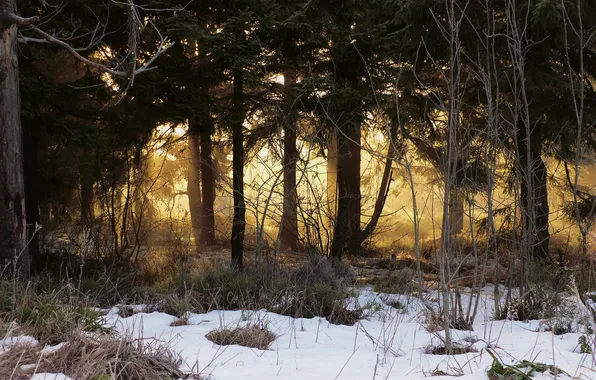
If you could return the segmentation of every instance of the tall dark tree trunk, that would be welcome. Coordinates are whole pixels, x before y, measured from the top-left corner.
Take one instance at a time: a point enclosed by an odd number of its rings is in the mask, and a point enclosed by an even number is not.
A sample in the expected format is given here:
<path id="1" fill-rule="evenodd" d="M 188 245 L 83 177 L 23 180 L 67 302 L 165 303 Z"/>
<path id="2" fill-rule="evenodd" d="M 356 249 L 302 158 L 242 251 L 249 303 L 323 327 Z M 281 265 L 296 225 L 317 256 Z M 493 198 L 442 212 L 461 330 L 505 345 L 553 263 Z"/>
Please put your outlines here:
<path id="1" fill-rule="evenodd" d="M 37 131 L 35 131 L 31 124 L 23 125 L 24 135 L 24 154 L 27 159 L 24 164 L 25 176 L 26 220 L 30 227 L 28 232 L 29 246 L 29 252 L 31 259 L 31 272 L 39 272 L 45 269 L 46 264 L 41 255 L 40 246 L 40 234 L 35 232 L 35 224 L 41 224 L 39 206 L 39 189 L 37 184 L 39 173 L 39 164 L 38 153 L 41 148 Z"/>
<path id="2" fill-rule="evenodd" d="M 349 153 L 349 148 L 347 142 L 346 131 L 340 131 L 337 136 L 338 153 L 337 174 L 337 190 L 338 194 L 337 201 L 337 209 L 330 252 L 332 262 L 337 263 L 342 261 L 349 238 L 349 221 L 348 219 L 350 211 L 350 196 L 348 183 L 349 179 L 349 171 L 353 169 L 348 166 L 348 162 L 345 158 Z"/>
<path id="3" fill-rule="evenodd" d="M 202 202 L 201 219 L 201 235 L 200 239 L 202 244 L 209 246 L 215 244 L 215 219 L 214 212 L 215 190 L 215 176 L 212 155 L 212 143 L 211 138 L 213 131 L 213 125 L 211 123 L 200 130 L 201 167 Z"/>
<path id="4" fill-rule="evenodd" d="M 523 122 L 519 120 L 517 131 L 518 144 L 520 145 L 518 166 L 521 171 L 520 175 L 521 181 L 521 200 L 524 223 L 524 228 L 530 232 L 530 240 L 529 245 L 531 257 L 542 259 L 548 258 L 550 235 L 548 228 L 549 226 L 549 212 L 547 180 L 547 171 L 546 166 L 542 158 L 542 137 L 538 131 L 529 135 L 529 149 L 527 149 L 528 139 L 526 128 Z"/>
<path id="5" fill-rule="evenodd" d="M 232 166 L 233 176 L 233 190 L 234 210 L 231 242 L 232 250 L 231 265 L 236 270 L 241 270 L 243 266 L 243 256 L 245 225 L 246 225 L 245 216 L 246 211 L 244 197 L 244 181 L 243 177 L 244 171 L 243 125 L 244 121 L 243 71 L 239 70 L 234 73 L 233 82 L 233 113 L 232 128 L 233 162 Z"/>
<path id="6" fill-rule="evenodd" d="M 397 135 L 398 125 L 397 123 L 393 123 L 390 127 L 389 145 L 382 178 L 371 219 L 360 235 L 360 245 L 369 237 L 372 235 L 377 225 L 384 208 L 385 203 L 388 196 L 391 183 L 393 161 L 395 154 L 395 147 Z"/>
<path id="7" fill-rule="evenodd" d="M 297 150 L 296 143 L 297 138 L 296 123 L 297 118 L 296 111 L 293 106 L 295 96 L 293 87 L 297 81 L 293 72 L 285 72 L 284 76 L 286 91 L 284 102 L 284 136 L 283 143 L 284 147 L 283 166 L 284 197 L 282 222 L 281 243 L 282 247 L 297 250 L 299 247 L 299 242 L 297 212 L 297 183 L 296 168 L 299 155 Z"/>
<path id="8" fill-rule="evenodd" d="M 338 176 L 338 165 L 339 167 L 338 158 L 339 153 L 338 150 L 338 142 L 337 135 L 334 131 L 329 138 L 326 170 L 327 186 L 327 195 L 328 209 L 330 221 L 334 223 L 336 217 L 337 211 L 338 188 L 337 184 Z M 334 225 L 330 223 L 328 228 L 333 229 Z"/>
<path id="9" fill-rule="evenodd" d="M 201 197 L 201 186 L 200 181 L 201 177 L 200 168 L 200 147 L 197 132 L 200 127 L 196 125 L 196 121 L 192 120 L 190 122 L 190 132 L 188 136 L 188 144 L 190 153 L 188 162 L 187 173 L 187 194 L 189 201 L 189 208 L 191 219 L 192 232 L 195 240 L 195 244 L 199 249 L 200 242 L 201 208 L 202 210 Z"/>
<path id="10" fill-rule="evenodd" d="M 348 206 L 348 252 L 353 255 L 358 255 L 360 250 L 361 193 L 360 184 L 361 174 L 360 176 L 361 156 L 361 133 L 359 121 L 353 121 L 348 125 L 346 142 L 348 153 L 340 158 L 345 161 L 345 182 L 349 205 Z"/>
<path id="11" fill-rule="evenodd" d="M 22 131 L 20 121 L 20 96 L 17 39 L 17 26 L 4 23 L 2 15 L 6 13 L 16 13 L 16 0 L 0 0 L 0 268 L 16 264 L 17 270 L 23 275 L 28 275 L 30 270 L 30 257 L 26 246 L 27 236 L 25 205 L 24 167 L 22 137 Z M 18 261 L 14 262 L 16 254 Z"/>

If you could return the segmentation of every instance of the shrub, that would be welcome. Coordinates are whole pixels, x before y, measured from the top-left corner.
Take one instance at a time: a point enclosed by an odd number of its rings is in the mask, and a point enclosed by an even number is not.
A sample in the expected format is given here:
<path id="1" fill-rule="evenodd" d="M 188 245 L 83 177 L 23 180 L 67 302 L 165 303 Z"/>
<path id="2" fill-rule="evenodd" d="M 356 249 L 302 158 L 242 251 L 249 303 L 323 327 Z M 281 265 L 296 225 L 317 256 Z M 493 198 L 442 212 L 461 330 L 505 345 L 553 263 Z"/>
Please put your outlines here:
<path id="1" fill-rule="evenodd" d="M 293 270 L 289 275 L 290 285 L 284 292 L 282 301 L 273 308 L 273 312 L 298 318 L 312 318 L 316 316 L 326 317 L 331 324 L 354 325 L 362 316 L 362 310 L 347 310 L 346 305 L 346 299 L 349 295 L 345 281 L 343 268 L 335 269 L 327 259 L 312 255 L 310 259 Z"/>
<path id="2" fill-rule="evenodd" d="M 374 285 L 374 290 L 379 293 L 402 294 L 411 294 L 413 282 L 415 277 L 415 271 L 411 269 L 407 268 L 399 270 L 385 272 L 382 276 L 377 279 Z"/>
<path id="3" fill-rule="evenodd" d="M 333 324 L 353 324 L 361 318 L 362 312 L 345 309 L 345 302 L 348 292 L 342 269 L 335 269 L 324 256 L 312 255 L 307 261 L 294 268 L 285 269 L 272 262 L 267 262 L 248 266 L 240 273 L 233 272 L 228 266 L 218 266 L 207 272 L 197 273 L 184 273 L 174 278 L 169 288 L 164 289 L 163 295 L 158 297 L 162 300 L 156 303 L 156 309 L 180 317 L 187 312 L 206 312 L 218 309 L 234 310 L 241 309 L 253 310 L 266 309 L 288 316 L 309 318 L 317 316 L 326 317 Z"/>
<path id="4" fill-rule="evenodd" d="M 0 306 L 0 318 L 6 323 L 13 320 L 18 326 L 21 332 L 34 337 L 44 344 L 57 344 L 63 342 L 74 330 L 80 330 L 92 332 L 106 333 L 110 331 L 103 326 L 100 319 L 102 313 L 89 305 L 89 300 L 84 297 L 80 297 L 67 285 L 50 292 L 43 291 L 37 292 L 34 287 L 10 289 L 8 284 L 3 282 L 0 286 L 1 292 L 11 293 L 11 300 L 14 295 L 14 300 L 8 306 L 4 302 Z"/>

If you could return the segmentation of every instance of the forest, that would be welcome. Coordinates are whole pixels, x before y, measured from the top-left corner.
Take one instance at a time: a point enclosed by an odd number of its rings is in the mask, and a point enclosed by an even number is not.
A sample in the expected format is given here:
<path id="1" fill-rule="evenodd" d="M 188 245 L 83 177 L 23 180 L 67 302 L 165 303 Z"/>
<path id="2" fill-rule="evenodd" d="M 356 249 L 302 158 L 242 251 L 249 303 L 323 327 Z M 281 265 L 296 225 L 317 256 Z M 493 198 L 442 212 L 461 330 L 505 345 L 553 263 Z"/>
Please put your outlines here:
<path id="1" fill-rule="evenodd" d="M 415 379 L 424 377 L 507 380 L 596 378 L 596 45 L 596 1 L 583 0 L 0 0 L 0 379 L 74 380 L 209 379 Z"/>

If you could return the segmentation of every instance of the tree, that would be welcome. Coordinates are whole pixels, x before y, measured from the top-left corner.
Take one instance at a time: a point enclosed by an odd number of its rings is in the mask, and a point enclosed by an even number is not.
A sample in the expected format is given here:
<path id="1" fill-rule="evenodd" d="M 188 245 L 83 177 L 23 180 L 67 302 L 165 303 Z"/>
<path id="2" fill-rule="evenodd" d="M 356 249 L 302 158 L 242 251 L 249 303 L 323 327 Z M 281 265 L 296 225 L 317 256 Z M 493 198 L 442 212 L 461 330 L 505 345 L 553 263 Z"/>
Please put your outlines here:
<path id="1" fill-rule="evenodd" d="M 156 58 L 169 48 L 167 38 L 162 38 L 159 45 L 154 51 L 153 57 L 149 57 L 141 66 L 138 62 L 138 36 L 141 29 L 137 7 L 130 0 L 127 4 L 129 35 L 128 47 L 131 53 L 128 57 L 126 70 L 119 70 L 85 57 L 61 38 L 46 32 L 36 26 L 37 17 L 24 18 L 19 15 L 16 0 L 1 0 L 0 5 L 0 46 L 2 53 L 0 60 L 0 109 L 3 113 L 0 117 L 0 140 L 3 146 L 0 167 L 0 186 L 3 190 L 1 197 L 2 205 L 0 218 L 3 222 L 1 233 L 8 243 L 1 248 L 0 257 L 2 261 L 9 262 L 24 275 L 28 275 L 30 268 L 30 259 L 27 247 L 27 225 L 26 218 L 23 144 L 22 140 L 23 132 L 20 120 L 20 99 L 18 54 L 17 43 L 20 38 L 23 42 L 48 43 L 64 49 L 79 61 L 90 67 L 107 73 L 116 78 L 126 79 L 131 87 L 136 76 L 146 71 Z M 18 28 L 24 28 L 36 37 L 18 37 Z M 93 33 L 91 47 L 98 44 Z"/>
<path id="2" fill-rule="evenodd" d="M 27 248 L 27 227 L 25 209 L 25 197 L 24 164 L 22 134 L 20 119 L 20 102 L 17 36 L 17 24 L 10 19 L 16 16 L 16 0 L 0 0 L 0 145 L 1 149 L 0 158 L 0 237 L 4 242 L 0 247 L 0 259 L 2 268 L 13 266 L 20 272 L 25 275 L 29 272 L 30 260 Z"/>

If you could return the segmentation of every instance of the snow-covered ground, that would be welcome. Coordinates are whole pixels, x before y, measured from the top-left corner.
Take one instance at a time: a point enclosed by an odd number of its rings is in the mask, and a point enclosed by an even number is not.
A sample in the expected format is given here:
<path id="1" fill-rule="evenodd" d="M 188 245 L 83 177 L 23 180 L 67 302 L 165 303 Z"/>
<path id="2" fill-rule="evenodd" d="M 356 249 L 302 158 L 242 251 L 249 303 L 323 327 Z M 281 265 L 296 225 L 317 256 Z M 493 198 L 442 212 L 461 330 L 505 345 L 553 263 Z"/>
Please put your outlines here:
<path id="1" fill-rule="evenodd" d="M 350 300 L 352 307 L 366 307 L 370 316 L 353 326 L 332 325 L 322 318 L 296 319 L 264 311 L 215 311 L 205 314 L 190 314 L 189 325 L 174 327 L 169 326 L 177 317 L 162 313 L 139 313 L 127 318 L 119 318 L 117 308 L 112 309 L 106 318 L 106 323 L 124 334 L 131 334 L 136 338 L 153 338 L 168 343 L 183 359 L 182 369 L 218 380 L 241 379 L 297 379 L 301 380 L 344 379 L 414 379 L 428 377 L 432 372 L 463 375 L 460 379 L 488 379 L 486 372 L 494 359 L 485 351 L 488 345 L 508 365 L 524 360 L 553 364 L 579 379 L 596 379 L 593 356 L 579 353 L 578 339 L 581 334 L 573 333 L 558 335 L 542 331 L 540 321 L 521 322 L 515 321 L 493 321 L 486 317 L 492 315 L 492 288 L 487 288 L 482 295 L 474 331 L 454 331 L 454 340 L 469 346 L 471 341 L 478 352 L 452 356 L 425 354 L 425 348 L 430 345 L 440 345 L 440 340 L 423 327 L 424 316 L 417 300 L 401 296 L 375 293 L 369 287 L 359 290 L 359 296 Z M 205 335 L 214 329 L 248 324 L 266 325 L 278 337 L 267 351 L 237 346 L 218 346 L 206 339 Z M 407 307 L 405 312 L 388 305 L 396 300 Z M 553 378 L 547 372 L 535 378 Z M 450 376 L 436 376 L 440 379 Z"/>
<path id="2" fill-rule="evenodd" d="M 304 380 L 345 379 L 418 379 L 434 375 L 436 379 L 446 379 L 456 374 L 462 379 L 488 379 L 487 370 L 494 360 L 487 351 L 487 346 L 506 364 L 512 365 L 522 360 L 553 364 L 571 376 L 560 375 L 556 378 L 596 379 L 596 366 L 593 355 L 579 353 L 578 343 L 579 333 L 559 335 L 544 331 L 543 322 L 492 321 L 492 288 L 483 289 L 474 331 L 453 331 L 454 341 L 475 348 L 476 352 L 452 356 L 426 354 L 425 349 L 431 345 L 440 345 L 440 339 L 425 329 L 423 309 L 418 300 L 404 296 L 374 293 L 369 287 L 358 290 L 359 295 L 349 300 L 349 307 L 366 309 L 367 317 L 353 326 L 332 325 L 323 318 L 297 319 L 264 311 L 215 311 L 204 314 L 189 314 L 189 324 L 175 327 L 170 326 L 177 317 L 159 312 L 146 313 L 140 312 L 128 318 L 120 317 L 116 306 L 105 315 L 105 324 L 116 329 L 121 334 L 141 338 L 147 343 L 155 340 L 170 347 L 181 355 L 183 371 L 201 374 L 202 379 L 226 380 L 235 379 L 295 379 Z M 213 330 L 224 327 L 235 327 L 248 324 L 264 325 L 278 336 L 268 351 L 236 346 L 217 346 L 204 336 Z M 36 374 L 34 380 L 68 380 L 67 376 L 54 374 Z M 537 379 L 553 379 L 552 375 L 547 372 L 533 375 Z M 396 301 L 405 306 L 405 310 L 393 307 Z"/>

